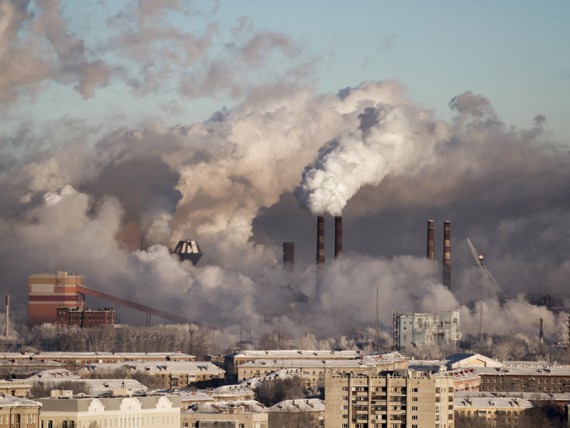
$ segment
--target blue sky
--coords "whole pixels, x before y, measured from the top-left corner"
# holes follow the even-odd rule
[[[208,51],[194,61],[204,64],[226,55],[227,46],[235,41],[233,31],[247,17],[248,37],[263,32],[280,33],[296,46],[294,53],[286,56],[267,56],[262,67],[267,84],[277,83],[290,63],[305,64],[306,68],[296,84],[314,84],[321,92],[331,92],[369,80],[397,79],[407,87],[413,100],[435,110],[441,118],[448,118],[451,113],[447,105],[452,97],[468,90],[488,97],[502,120],[517,127],[529,127],[537,114],[546,115],[548,129],[557,141],[564,142],[570,130],[565,114],[569,109],[570,79],[569,30],[566,21],[570,11],[570,4],[565,1],[536,2],[532,1],[361,1],[357,3],[342,1],[296,1],[282,2],[221,0],[218,4],[204,1],[192,3],[186,14],[171,10],[160,16],[162,26],[171,26],[198,37],[205,34],[209,25],[215,25]],[[85,42],[85,58],[105,61],[113,69],[109,83],[96,89],[92,97],[83,98],[65,78],[58,82],[48,78],[34,82],[34,96],[21,96],[4,110],[13,125],[24,119],[31,121],[57,120],[62,117],[84,117],[93,122],[109,122],[109,117],[132,126],[156,116],[168,124],[202,120],[224,105],[230,106],[240,101],[245,93],[234,96],[223,90],[205,91],[197,96],[183,96],[172,82],[179,77],[171,73],[163,84],[146,91],[136,91],[128,82],[144,65],[142,59],[126,60],[133,52],[122,51],[115,38],[128,26],[141,34],[149,29],[139,28],[134,16],[135,3],[104,1],[89,4],[63,0],[61,12],[69,34]],[[255,66],[249,70],[243,69],[241,79],[256,81],[259,68]],[[171,72],[192,74],[192,70],[179,68]],[[19,37],[25,37],[29,27],[23,26]],[[40,15],[36,7],[32,4],[29,9]],[[153,34],[154,41],[158,43],[159,34]]]

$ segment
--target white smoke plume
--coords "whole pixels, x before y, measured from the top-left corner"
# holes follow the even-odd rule
[[[402,94],[403,90],[393,83],[388,82],[374,88],[375,96],[359,114],[360,123],[357,129],[345,131],[320,149],[315,163],[304,170],[302,183],[297,191],[300,201],[309,208],[314,215],[329,214],[339,216],[349,200],[365,185],[377,186],[389,175],[396,178],[404,176],[412,177],[421,175],[424,168],[433,164],[439,147],[450,137],[447,125],[433,118],[430,112],[409,102]],[[345,94],[345,101],[352,97],[352,90]]]

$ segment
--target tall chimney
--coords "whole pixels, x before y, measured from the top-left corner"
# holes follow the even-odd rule
[[[343,251],[343,243],[342,220],[342,216],[336,216],[334,217],[335,223],[335,249],[334,256],[335,254],[335,259],[341,256]]]
[[[435,260],[434,237],[434,233],[435,229],[434,220],[427,220],[427,251],[426,255],[427,259],[431,260]]]
[[[283,266],[285,270],[289,271],[293,271],[294,269],[294,263],[295,243],[293,242],[284,242],[283,245]]]
[[[543,318],[540,318],[540,322],[539,339],[539,343],[542,344],[544,343],[543,336]]]
[[[443,285],[451,289],[451,232],[450,221],[444,221],[444,227],[443,250]]]
[[[325,263],[325,241],[324,220],[324,216],[317,216],[317,252],[316,261],[317,265],[321,265]]]
[[[10,334],[9,326],[9,322],[10,302],[10,295],[6,295],[6,301],[5,299],[6,305],[5,324],[5,334],[6,338],[8,338]]]
[[[320,299],[321,292],[322,272],[323,267],[324,269],[325,257],[325,239],[324,220],[324,216],[317,216],[317,253],[316,262],[317,266],[316,281],[316,296],[317,300]]]

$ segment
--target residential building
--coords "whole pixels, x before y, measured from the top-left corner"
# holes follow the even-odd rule
[[[225,374],[224,370],[208,362],[164,361],[166,362],[139,362],[117,363],[100,363],[88,364],[77,372],[84,377],[89,377],[91,373],[107,373],[119,370],[125,370],[128,374],[139,373],[145,374],[154,378],[159,381],[159,388],[170,389],[185,388],[195,384],[208,382],[213,383],[224,380]]]
[[[293,426],[299,427],[300,426],[315,428],[324,427],[325,403],[319,399],[297,399],[293,400],[284,400],[272,406],[268,409],[269,413],[269,417],[268,421],[271,428],[289,428]]]
[[[328,359],[324,357],[320,359],[258,359],[237,365],[237,381],[241,382],[247,379],[267,376],[276,371],[291,376],[298,376],[302,378],[307,388],[323,387],[326,373],[342,371],[357,373],[376,374],[380,371],[390,371],[408,368],[408,358],[398,353],[390,353],[386,354],[368,356],[358,359]]]
[[[39,426],[41,404],[39,402],[30,400],[25,398],[12,396],[13,395],[0,394],[0,427],[3,428],[13,427],[24,428],[38,428]]]
[[[135,427],[139,426],[169,428],[180,428],[181,424],[180,419],[180,397],[173,395],[153,396],[122,396],[103,398],[86,397],[44,398],[38,400],[42,406],[40,417],[40,427],[47,428],[87,428],[91,426],[105,427]]]
[[[268,416],[267,409],[262,405],[256,401],[238,401],[226,402],[204,403],[181,413],[181,426],[184,428],[268,428]]]
[[[455,416],[479,419],[483,419],[486,426],[493,426],[500,421],[503,426],[515,426],[520,415],[533,407],[532,403],[525,399],[514,397],[487,397],[463,396],[454,398]]]
[[[393,326],[394,342],[399,350],[408,347],[415,347],[420,348],[432,345],[457,345],[461,337],[459,310],[451,310],[437,313],[419,313],[401,314],[399,313],[394,315]]]
[[[400,427],[419,428],[452,428],[454,424],[453,403],[453,380],[447,377],[430,375],[410,370],[403,370],[374,376],[362,374],[341,373],[327,374],[325,382],[326,407],[325,414],[325,428],[396,428]]]

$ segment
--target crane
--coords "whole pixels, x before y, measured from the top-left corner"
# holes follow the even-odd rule
[[[485,264],[483,255],[478,253],[470,239],[466,236],[466,242],[475,263],[481,274],[482,280],[480,291],[479,324],[479,336],[482,337],[482,314],[483,286],[484,286],[498,296],[499,301],[502,302],[506,301],[506,297],[502,289],[497,282]]]

